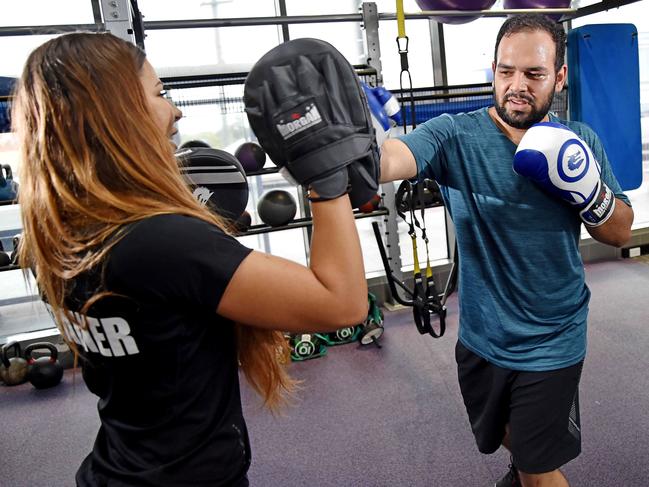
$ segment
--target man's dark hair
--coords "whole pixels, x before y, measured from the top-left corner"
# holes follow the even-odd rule
[[[498,33],[495,46],[494,57],[494,62],[497,63],[497,53],[500,42],[503,37],[526,31],[542,31],[547,32],[555,43],[555,72],[558,72],[564,63],[566,40],[566,35],[562,25],[543,14],[519,14],[510,17],[503,23]]]

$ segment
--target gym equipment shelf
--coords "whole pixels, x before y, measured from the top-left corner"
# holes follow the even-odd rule
[[[236,235],[242,237],[252,235],[256,235],[271,232],[287,230],[312,226],[313,222],[311,218],[294,218],[292,221],[285,225],[273,227],[265,224],[251,225],[248,230]],[[389,215],[389,209],[380,207],[376,210],[368,213],[363,213],[354,209],[354,219],[360,219],[385,215]]]

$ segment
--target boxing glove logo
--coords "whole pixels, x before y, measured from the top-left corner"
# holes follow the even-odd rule
[[[570,170],[574,170],[578,168],[584,162],[584,158],[580,155],[582,154],[577,153],[570,156],[569,155],[568,163],[568,167]]]
[[[590,153],[579,140],[572,138],[563,143],[558,155],[558,173],[561,179],[567,182],[574,182],[580,180],[588,171],[591,159]]]

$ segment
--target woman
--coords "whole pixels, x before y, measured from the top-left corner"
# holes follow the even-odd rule
[[[22,148],[21,192],[20,199],[24,229],[20,260],[35,271],[39,288],[64,336],[82,358],[83,376],[90,390],[98,395],[101,426],[92,452],[83,462],[76,475],[77,485],[177,486],[248,485],[246,474],[250,461],[250,447],[241,408],[238,378],[238,367],[271,410],[279,408],[295,385],[282,367],[287,355],[287,344],[281,331],[327,331],[362,321],[367,313],[367,290],[359,241],[348,196],[312,204],[314,227],[309,267],[247,249],[226,233],[223,219],[200,206],[182,180],[170,141],[181,112],[166,99],[162,84],[140,49],[109,34],[74,33],[52,39],[30,54],[16,92],[13,117]]]

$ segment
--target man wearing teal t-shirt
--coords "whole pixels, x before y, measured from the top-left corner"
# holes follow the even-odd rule
[[[381,177],[383,182],[416,177],[436,179],[455,226],[460,260],[459,280],[460,322],[456,356],[461,391],[478,448],[482,453],[493,453],[502,444],[512,452],[512,468],[495,486],[569,486],[559,468],[580,454],[581,446],[578,401],[578,386],[586,350],[586,323],[590,296],[579,251],[580,228],[583,222],[593,239],[619,248],[629,240],[633,212],[613,173],[599,137],[583,123],[560,120],[548,112],[555,92],[561,91],[566,80],[565,33],[559,24],[542,15],[517,15],[505,21],[496,39],[494,70],[494,106],[468,113],[441,116],[430,120],[408,134],[382,144]]]

